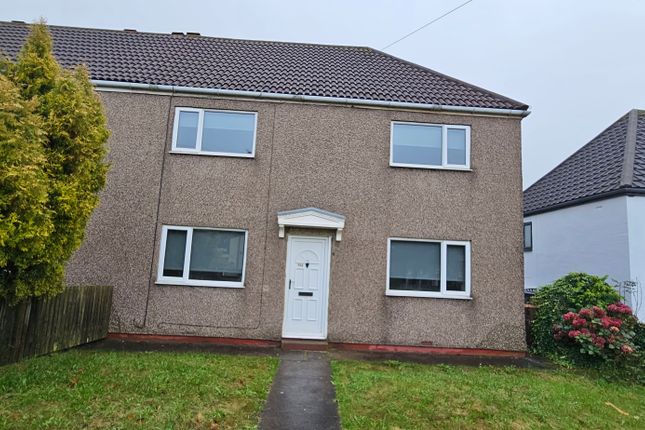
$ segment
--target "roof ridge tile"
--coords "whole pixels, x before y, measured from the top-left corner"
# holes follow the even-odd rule
[[[625,149],[621,182],[621,187],[627,187],[632,185],[633,181],[637,131],[639,113],[637,109],[632,109],[628,114],[627,137],[626,135]]]

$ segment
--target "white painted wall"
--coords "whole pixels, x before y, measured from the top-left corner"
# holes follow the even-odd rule
[[[608,282],[630,280],[639,282],[638,290],[626,300],[634,309],[640,320],[645,321],[645,197],[630,197],[622,196],[526,217],[524,222],[532,222],[533,240],[533,250],[524,252],[525,276],[525,288],[534,288],[550,283],[564,275],[571,272],[584,272],[600,276],[608,275]]]
[[[524,253],[525,265],[525,288],[538,287],[549,283],[570,272],[584,272],[601,276],[608,275],[609,279],[624,280],[629,278],[629,257],[627,213],[627,198],[623,196],[589,203],[526,217],[525,222],[532,222],[533,238],[533,250]]]
[[[626,197],[629,237],[629,258],[630,264],[631,280],[638,282],[638,290],[633,296],[630,304],[635,310],[639,319],[645,322],[645,196]]]

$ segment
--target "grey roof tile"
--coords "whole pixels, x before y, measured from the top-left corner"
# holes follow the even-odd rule
[[[135,83],[278,93],[293,95],[303,95],[473,107],[526,110],[527,105],[367,47],[357,47],[228,39],[208,37],[50,26],[54,44],[54,52],[59,62],[68,68],[81,63],[88,65],[92,79]],[[29,31],[29,25],[13,22],[0,22],[0,50],[15,59]]]
[[[645,192],[645,111],[633,110],[626,114],[524,191],[524,211],[525,215],[543,212],[621,192],[626,193],[641,189]],[[635,150],[626,150],[630,144],[630,140],[635,143]],[[633,167],[633,174],[629,173]]]

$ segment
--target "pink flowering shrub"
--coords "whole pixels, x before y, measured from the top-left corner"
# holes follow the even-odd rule
[[[637,322],[630,307],[621,303],[609,304],[605,310],[597,306],[581,309],[577,312],[568,312],[562,315],[560,322],[553,326],[553,337],[558,344],[569,348],[573,355],[580,358],[610,360],[620,359],[634,354],[637,349],[634,343],[635,329]]]

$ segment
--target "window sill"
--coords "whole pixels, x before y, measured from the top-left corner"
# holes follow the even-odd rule
[[[168,152],[172,154],[193,155],[205,156],[218,157],[243,158],[248,158],[250,159],[255,158],[253,154],[247,154],[227,153],[211,152],[184,150],[173,149]]]
[[[388,290],[386,292],[386,296],[397,297],[406,297],[429,298],[441,299],[462,300],[472,300],[472,296],[458,295],[453,295],[436,293],[416,291],[396,291]]]
[[[169,286],[185,286],[196,287],[219,288],[223,288],[242,289],[246,287],[242,284],[230,283],[224,282],[210,281],[212,282],[204,281],[194,281],[172,280],[159,280],[155,282],[156,285]]]
[[[470,167],[448,166],[436,166],[422,165],[412,164],[394,163],[390,162],[390,167],[401,168],[408,168],[419,169],[434,170],[457,171],[470,172],[474,171]]]

